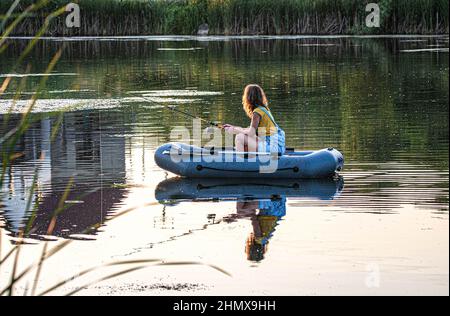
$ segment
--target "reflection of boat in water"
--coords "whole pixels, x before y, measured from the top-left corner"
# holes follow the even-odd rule
[[[163,202],[178,201],[202,201],[225,200],[238,201],[253,200],[276,199],[282,197],[287,197],[308,198],[322,200],[331,200],[337,197],[343,189],[344,182],[342,177],[331,179],[315,179],[293,180],[287,179],[266,181],[259,179],[199,179],[173,178],[160,182],[157,187],[155,193],[156,200]]]
[[[251,220],[252,230],[247,237],[245,243],[245,251],[247,259],[253,262],[258,262],[263,260],[268,248],[269,241],[286,213],[286,202],[288,198],[314,200],[332,200],[339,196],[343,188],[344,182],[342,177],[319,179],[308,179],[298,180],[288,179],[266,180],[250,178],[246,179],[219,179],[181,178],[177,177],[160,182],[157,187],[155,193],[156,199],[162,203],[175,205],[180,202],[189,201],[197,202],[206,201],[236,201],[236,212],[223,218],[223,222],[230,223],[240,219]]]

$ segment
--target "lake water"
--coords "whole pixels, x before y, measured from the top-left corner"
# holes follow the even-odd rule
[[[36,206],[36,216],[21,255],[21,265],[37,260],[45,244],[50,248],[66,240],[74,241],[45,263],[38,289],[42,290],[84,268],[113,261],[156,258],[168,261],[191,261],[214,265],[229,272],[230,277],[206,265],[179,265],[151,267],[86,287],[82,294],[294,294],[431,294],[448,295],[449,249],[449,124],[449,70],[448,37],[217,37],[213,38],[179,37],[83,38],[66,40],[47,38],[39,44],[28,59],[31,68],[21,68],[13,73],[14,81],[0,99],[0,118],[10,129],[17,123],[53,55],[64,45],[63,52],[33,110],[35,121],[18,143],[17,152],[22,153],[6,174],[0,197],[1,250],[3,254],[14,245],[33,212],[26,206],[30,199]],[[340,179],[319,181],[274,182],[192,181],[178,179],[154,165],[153,155],[156,147],[170,140],[170,131],[177,126],[192,127],[192,120],[167,109],[164,105],[175,105],[180,109],[209,120],[245,126],[249,123],[241,108],[242,88],[249,83],[258,83],[266,90],[272,111],[287,135],[287,146],[299,149],[337,148],[345,155],[345,166]],[[29,39],[14,39],[0,59],[0,81],[7,77],[18,55]],[[84,276],[51,293],[65,293],[112,270],[106,267],[90,276]],[[47,231],[53,214],[66,192],[66,201],[50,236]],[[14,93],[19,86],[23,86],[21,100],[13,103]],[[5,279],[9,271],[5,262],[0,275]],[[27,286],[25,281],[18,285],[18,292]],[[131,209],[126,215],[112,219],[116,215]],[[140,99],[143,94],[154,103]],[[30,192],[37,173],[35,190]],[[96,229],[86,230],[99,223]]]

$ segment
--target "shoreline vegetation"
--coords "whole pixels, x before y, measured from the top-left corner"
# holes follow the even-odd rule
[[[20,22],[14,29],[10,36],[32,36],[41,28],[48,14],[72,2],[79,4],[81,24],[79,28],[67,28],[65,24],[66,15],[53,19],[43,35],[48,36],[121,36],[144,35],[195,35],[200,25],[207,24],[209,28],[209,35],[365,35],[388,34],[449,34],[448,16],[449,4],[448,0],[380,0],[376,1],[348,0],[81,0],[49,0],[45,6]],[[377,3],[380,8],[380,28],[367,28],[364,21],[369,13],[364,9],[369,2]],[[2,21],[15,0],[1,0],[0,5],[0,16]],[[14,11],[16,15],[25,10],[27,6],[37,1],[22,0]],[[10,18],[15,18],[14,12]]]

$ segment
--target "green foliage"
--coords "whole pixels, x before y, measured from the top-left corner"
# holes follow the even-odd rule
[[[208,23],[212,34],[316,34],[415,33],[448,33],[448,0],[381,0],[377,2],[380,6],[381,14],[381,28],[370,29],[365,26],[365,5],[371,1],[348,0],[180,0],[77,0],[80,5],[83,23],[80,29],[67,29],[64,25],[64,18],[54,21],[48,32],[53,35],[146,35],[169,34],[195,34],[199,24]],[[37,18],[26,19],[17,29],[15,34],[26,35],[33,35],[41,22],[39,17],[67,3],[67,0],[52,0],[43,12],[37,14]],[[5,14],[14,0],[0,1],[0,16]],[[22,0],[19,5],[22,10],[34,1]]]

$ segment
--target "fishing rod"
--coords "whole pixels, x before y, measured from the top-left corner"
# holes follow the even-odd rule
[[[204,119],[200,117],[196,116],[184,111],[178,109],[174,106],[167,105],[163,103],[152,100],[145,97],[141,96],[141,98],[150,103],[154,103],[162,105],[172,111],[182,114],[186,116],[194,119],[198,119],[212,126],[214,126],[218,128],[223,128],[223,125],[220,123],[218,123]]]
[[[178,109],[174,106],[167,105],[161,102],[158,102],[141,95],[140,98],[150,103],[153,103],[161,105],[167,108],[168,109],[186,116],[194,119],[198,119],[212,126],[223,129],[223,124],[207,120],[184,111]],[[131,94],[131,92],[124,91],[120,91],[112,86],[108,86],[110,89],[121,92],[125,92],[127,94]]]

